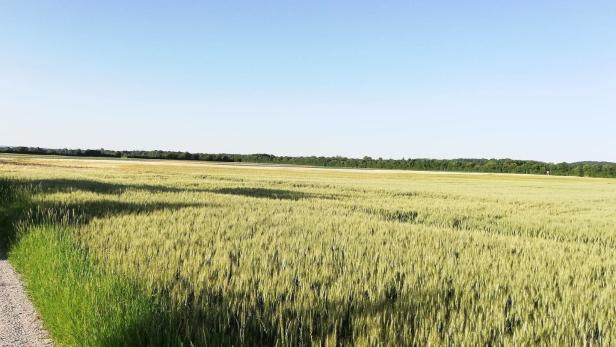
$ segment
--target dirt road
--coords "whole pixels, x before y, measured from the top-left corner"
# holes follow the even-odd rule
[[[0,347],[11,346],[53,346],[37,314],[27,296],[18,275],[7,261],[4,253],[0,249]]]

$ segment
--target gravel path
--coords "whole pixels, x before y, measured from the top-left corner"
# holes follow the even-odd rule
[[[43,329],[42,324],[37,314],[29,300],[19,279],[18,275],[7,261],[4,253],[0,249],[0,347],[11,346],[54,346],[49,338],[47,332]]]

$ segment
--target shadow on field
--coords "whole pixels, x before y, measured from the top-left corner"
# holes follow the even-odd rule
[[[9,250],[17,235],[16,222],[24,221],[31,225],[49,224],[76,225],[89,223],[93,219],[120,215],[137,214],[147,214],[163,210],[177,210],[185,208],[215,206],[211,204],[199,203],[178,203],[159,201],[140,203],[128,202],[105,199],[65,202],[38,202],[31,199],[32,193],[45,194],[70,191],[76,189],[101,193],[117,192],[122,191],[127,187],[120,188],[116,185],[92,181],[70,180],[43,180],[35,182],[0,179],[0,247]]]
[[[317,194],[305,193],[300,191],[296,191],[277,189],[262,188],[242,187],[235,187],[231,188],[223,188],[210,190],[211,193],[230,195],[236,195],[249,197],[273,199],[276,200],[295,200],[317,198],[322,198],[324,197]]]
[[[0,259],[6,259],[6,254],[10,249],[11,243],[14,239],[15,231],[15,221],[21,216],[28,205],[29,201],[28,197],[18,185],[14,181],[5,179],[0,179]]]
[[[31,207],[28,217],[29,221],[35,224],[48,223],[58,223],[71,225],[74,224],[84,224],[88,223],[95,218],[102,218],[121,215],[138,214],[150,214],[158,211],[171,210],[178,210],[183,208],[213,206],[201,203],[181,203],[153,202],[144,204],[109,200],[95,200],[88,201],[65,203],[47,203],[37,204]]]
[[[21,183],[22,186],[29,186],[35,190],[43,193],[66,192],[80,191],[91,192],[101,194],[111,194],[118,195],[128,191],[142,191],[150,193],[178,193],[182,192],[203,193],[209,193],[250,197],[278,200],[324,199],[333,199],[333,196],[322,194],[308,193],[300,191],[252,187],[199,188],[193,187],[174,187],[158,185],[138,184],[111,183],[92,180],[60,179],[43,179],[45,180],[27,181]]]
[[[105,346],[147,345],[152,346],[271,346],[282,345],[295,346],[334,345],[341,346],[354,345],[358,336],[372,336],[374,343],[386,341],[392,345],[415,345],[420,346],[429,344],[425,330],[425,322],[437,316],[444,317],[434,330],[444,343],[448,333],[450,324],[460,311],[461,294],[450,287],[434,290],[421,290],[398,292],[403,287],[388,288],[382,297],[368,299],[361,293],[351,294],[344,300],[325,299],[317,294],[319,304],[301,308],[295,301],[295,293],[301,288],[289,286],[287,293],[282,293],[266,302],[258,290],[241,293],[229,290],[207,291],[196,294],[192,292],[186,297],[190,298],[179,308],[169,308],[170,299],[167,293],[156,293],[157,297],[166,301],[157,307],[157,311],[128,327],[122,333],[106,341]],[[518,325],[506,321],[503,330],[495,331],[487,345],[498,345],[505,335],[513,334]]]
[[[158,185],[136,184],[112,183],[93,180],[71,179],[42,179],[44,180],[28,181],[21,182],[21,185],[30,185],[37,191],[44,193],[64,192],[83,191],[104,194],[121,194],[127,191],[143,191],[151,193],[184,192],[196,190],[192,188],[181,188]]]

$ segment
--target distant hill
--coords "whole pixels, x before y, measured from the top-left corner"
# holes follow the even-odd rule
[[[0,147],[0,152],[24,154],[53,155],[93,157],[189,160],[225,162],[238,162],[305,165],[323,167],[388,169],[409,170],[495,173],[534,174],[544,174],[570,176],[605,177],[616,177],[616,163],[587,161],[572,163],[550,163],[528,160],[498,159],[429,159],[425,158],[391,159],[374,158],[368,157],[359,158],[311,156],[277,156],[269,154],[228,154],[222,153],[216,154],[153,150],[149,151],[138,150],[120,151],[101,149],[52,149],[36,147]]]

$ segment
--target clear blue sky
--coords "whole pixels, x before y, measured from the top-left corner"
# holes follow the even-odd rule
[[[600,160],[616,161],[616,1],[225,1],[214,2],[148,1],[0,1],[0,145],[25,145],[46,147],[184,150],[198,152],[268,153],[290,155],[325,155],[452,158],[461,157],[505,157],[554,161]]]

